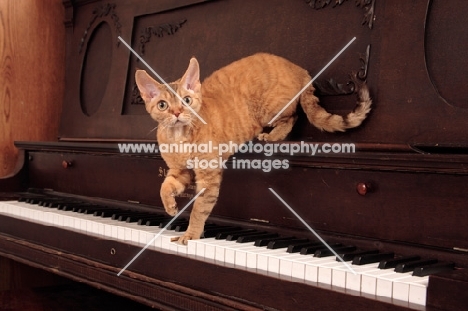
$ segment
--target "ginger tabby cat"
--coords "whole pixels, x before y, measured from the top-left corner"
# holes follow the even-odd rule
[[[151,117],[158,122],[157,139],[159,144],[181,143],[206,144],[211,141],[214,146],[230,142],[241,144],[256,138],[266,141],[276,141],[284,139],[291,130],[297,118],[296,109],[299,102],[310,121],[318,129],[330,132],[341,131],[359,126],[368,114],[372,102],[365,84],[359,89],[359,101],[354,111],[345,116],[330,114],[318,104],[319,100],[314,94],[313,86],[308,87],[271,125],[266,124],[312,79],[307,71],[283,58],[269,54],[259,53],[239,60],[215,72],[201,84],[199,77],[199,65],[196,59],[192,58],[187,70],[181,79],[168,85],[183,99],[184,103],[170,91],[166,85],[158,83],[142,70],[136,71],[136,81],[147,110]],[[194,158],[210,160],[219,158],[218,152],[208,153],[167,153],[160,153],[169,169],[160,191],[161,198],[167,213],[174,216],[177,212],[176,196],[182,193],[194,177],[198,192],[203,188],[207,189],[195,201],[190,217],[189,227],[179,242],[186,245],[188,240],[200,238],[206,220],[210,214],[218,198],[222,175],[222,168],[208,169],[195,168],[191,171],[187,167],[187,161]],[[270,133],[262,133],[265,126],[273,127]],[[207,123],[205,124],[191,111],[194,110]],[[222,155],[223,161],[232,154],[228,152]]]

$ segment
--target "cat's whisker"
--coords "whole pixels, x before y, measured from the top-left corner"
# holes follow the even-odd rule
[[[159,125],[157,125],[157,126],[150,130],[147,134],[147,136],[157,129]]]

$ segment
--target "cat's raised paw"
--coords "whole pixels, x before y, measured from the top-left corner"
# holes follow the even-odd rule
[[[165,210],[169,215],[174,216],[178,213],[177,203],[176,202],[174,198],[175,197],[169,197],[163,198],[163,203]]]

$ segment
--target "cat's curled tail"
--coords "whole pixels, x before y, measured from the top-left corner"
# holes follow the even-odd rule
[[[312,86],[301,95],[300,102],[301,105],[308,118],[309,122],[322,131],[333,132],[339,131],[343,132],[348,129],[356,127],[360,125],[364,121],[371,109],[372,101],[369,94],[369,90],[367,84],[354,81],[357,89],[358,102],[354,110],[345,116],[330,113],[318,104],[318,99],[313,94],[314,90]]]

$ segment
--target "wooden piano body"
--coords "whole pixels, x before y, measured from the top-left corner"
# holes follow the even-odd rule
[[[118,40],[119,36],[128,43],[167,81],[178,79],[184,71],[191,56],[196,56],[201,66],[202,78],[228,63],[257,52],[268,52],[282,56],[307,69],[313,77],[352,37],[357,39],[315,82],[322,105],[331,111],[343,114],[352,109],[356,101],[349,75],[353,72],[369,85],[374,104],[371,114],[361,127],[345,133],[322,133],[309,124],[302,112],[287,142],[355,144],[356,153],[275,156],[289,161],[291,167],[264,172],[260,169],[226,169],[220,196],[210,220],[307,236],[311,235],[303,226],[267,188],[273,189],[326,239],[402,254],[418,254],[456,263],[455,271],[430,276],[426,306],[416,306],[375,297],[368,297],[330,286],[302,283],[155,250],[147,250],[120,276],[116,275],[142,246],[97,237],[0,215],[0,255],[164,309],[213,309],[330,310],[346,305],[348,309],[390,310],[418,308],[424,310],[461,310],[467,306],[468,274],[468,232],[467,185],[468,179],[468,96],[464,78],[468,68],[465,59],[467,43],[463,20],[468,7],[464,1],[347,1],[281,0],[243,1],[239,0],[83,1],[65,1],[67,44],[66,88],[58,143],[17,142],[21,156],[15,176],[0,181],[0,190],[5,199],[29,188],[50,190],[99,202],[160,207],[159,189],[167,168],[158,154],[120,153],[117,143],[154,143],[154,123],[147,114],[135,86],[134,73],[137,68],[148,69]],[[194,195],[193,188],[178,200],[181,207]],[[237,158],[269,158],[255,154],[238,154]]]

